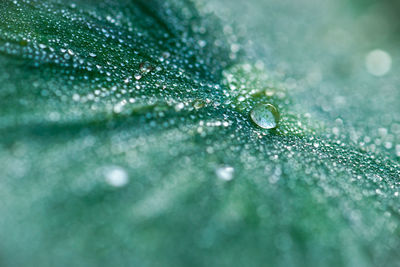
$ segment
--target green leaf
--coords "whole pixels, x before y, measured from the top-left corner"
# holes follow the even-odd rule
[[[394,136],[400,127],[381,130],[382,138],[371,147],[357,141],[370,136],[368,128],[359,128],[355,122],[349,127],[334,115],[315,112],[310,108],[316,94],[311,85],[318,75],[312,72],[303,86],[294,86],[295,80],[289,79],[265,60],[259,51],[252,57],[245,40],[256,34],[263,41],[261,26],[252,33],[242,33],[228,22],[236,21],[228,14],[224,19],[220,6],[212,1],[208,4],[183,0],[89,1],[26,0],[8,1],[0,2],[0,214],[0,265],[8,266],[237,266],[396,266],[400,260],[399,182],[400,170],[397,156],[384,151],[385,142],[397,142]],[[250,113],[256,106],[270,103],[281,113],[277,129],[265,130],[253,122]],[[347,66],[334,64],[337,71],[322,88],[338,87],[351,81],[346,80]],[[287,53],[273,56],[284,60],[294,53],[282,47]],[[400,113],[396,110],[389,124],[395,125]],[[254,0],[254,23],[260,3]],[[391,100],[385,100],[386,109],[390,110]],[[366,118],[366,111],[361,109],[360,114]],[[300,97],[301,92],[311,97]]]

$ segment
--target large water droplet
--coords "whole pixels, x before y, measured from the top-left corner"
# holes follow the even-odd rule
[[[255,107],[252,110],[250,114],[252,121],[260,127],[264,129],[269,129],[276,128],[278,124],[280,117],[280,115],[276,107],[271,104],[260,104]]]

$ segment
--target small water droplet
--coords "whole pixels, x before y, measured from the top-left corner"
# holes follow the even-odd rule
[[[122,187],[126,185],[129,181],[129,178],[127,172],[121,167],[117,166],[108,167],[105,173],[105,179],[108,184],[115,187]]]
[[[184,103],[179,103],[175,105],[175,110],[178,111],[182,110],[185,106]]]
[[[142,75],[138,73],[137,72],[134,76],[134,77],[136,80],[140,80],[142,77]]]
[[[229,181],[233,179],[234,169],[233,167],[229,166],[220,166],[222,167],[218,167],[215,172],[218,178],[225,181]]]
[[[389,72],[391,68],[392,63],[392,59],[390,55],[390,54],[385,51],[378,49],[377,49],[368,53],[365,60],[365,64],[368,72],[373,75],[376,76],[383,76]]]
[[[141,72],[145,74],[151,71],[152,69],[152,67],[150,63],[148,62],[144,62],[140,64],[139,68]]]
[[[243,102],[245,99],[245,97],[241,95],[241,96],[238,97],[238,100],[239,102]]]
[[[170,53],[168,52],[164,52],[163,51],[162,56],[164,59],[168,59],[170,57]]]
[[[205,105],[205,103],[204,102],[200,100],[196,100],[193,105],[193,107],[197,110],[204,107]]]
[[[280,115],[276,107],[271,104],[260,104],[255,107],[254,107],[250,113],[250,116],[253,122],[263,129],[272,129],[277,127],[280,117]]]
[[[73,93],[72,99],[75,101],[79,101],[80,99],[80,95],[75,93],[74,95]]]
[[[205,40],[199,40],[198,43],[201,48],[205,47],[206,45],[207,44]]]

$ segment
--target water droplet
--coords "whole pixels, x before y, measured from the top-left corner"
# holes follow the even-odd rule
[[[75,93],[74,95],[73,93],[72,99],[75,101],[79,101],[80,99],[80,95]]]
[[[168,52],[164,52],[163,51],[162,56],[164,59],[168,59],[170,57],[170,53]]]
[[[398,144],[395,146],[396,156],[400,157],[400,144]]]
[[[280,115],[276,107],[271,104],[260,104],[253,108],[253,109],[250,114],[252,121],[260,127],[264,129],[269,129],[276,128],[278,124],[280,117]]]
[[[136,80],[140,80],[142,77],[142,75],[138,73],[137,72],[134,76],[134,77]]]
[[[175,105],[175,110],[178,111],[182,110],[185,106],[184,103],[179,103]]]
[[[241,95],[241,96],[238,97],[238,100],[239,102],[243,102],[245,99],[245,97]]]
[[[204,107],[205,105],[205,103],[200,100],[196,100],[193,105],[193,107],[197,110]]]
[[[144,62],[140,64],[139,68],[141,72],[145,74],[151,71],[152,69],[152,67],[150,63],[148,62]]]
[[[216,174],[218,178],[225,181],[229,181],[233,179],[234,169],[233,167],[229,166],[222,166],[216,169]]]
[[[390,71],[392,63],[392,59],[390,55],[390,54],[385,51],[378,49],[377,49],[368,53],[365,60],[365,64],[368,72],[371,74],[375,76],[382,76],[386,74]]]
[[[127,172],[122,168],[118,166],[114,166],[107,168],[107,169],[105,173],[105,179],[108,184],[115,187],[122,187],[126,185],[128,183],[129,179]]]
[[[205,40],[199,40],[198,43],[201,48],[205,47],[206,45],[207,44]]]

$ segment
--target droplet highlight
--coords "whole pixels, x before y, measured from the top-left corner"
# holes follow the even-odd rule
[[[230,166],[222,166],[216,169],[216,174],[218,178],[225,181],[229,181],[233,179],[234,172],[234,168]]]
[[[105,179],[108,184],[114,187],[122,187],[126,185],[129,181],[129,177],[127,172],[122,167],[116,166],[112,166],[108,168],[107,167],[105,174]]]

